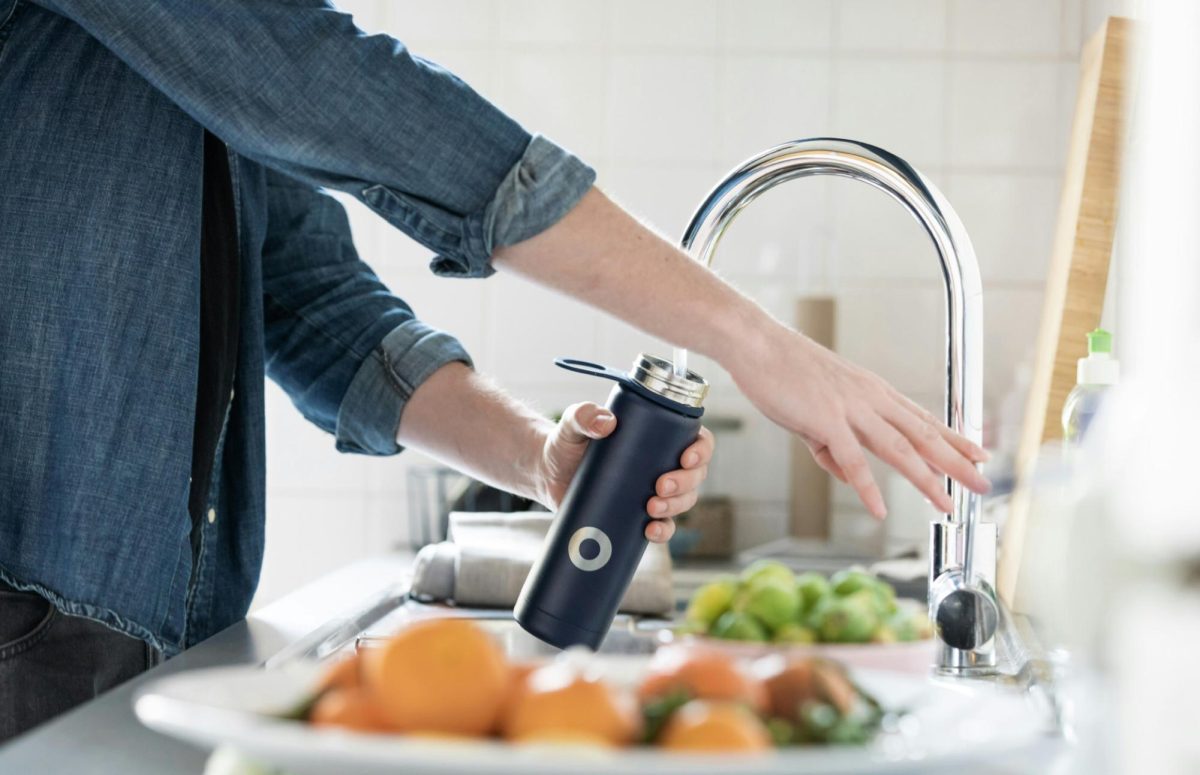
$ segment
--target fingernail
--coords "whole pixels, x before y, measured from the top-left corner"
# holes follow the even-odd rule
[[[988,462],[991,458],[991,454],[985,449],[981,448],[977,448],[974,458],[975,462]]]
[[[661,514],[665,513],[667,509],[667,505],[665,501],[656,501],[653,507],[653,514]]]
[[[648,537],[655,540],[661,538],[663,528],[657,524],[652,524],[647,528]]]
[[[699,454],[693,451],[687,454],[684,459],[684,465],[689,467],[695,465],[699,460]]]
[[[595,423],[600,424],[607,424],[614,419],[614,415],[607,411],[600,411],[595,418]]]
[[[672,479],[668,479],[663,482],[662,488],[661,488],[664,494],[671,494],[677,491],[678,486],[675,480]]]

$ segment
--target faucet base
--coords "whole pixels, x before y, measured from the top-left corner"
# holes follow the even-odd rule
[[[999,604],[992,585],[995,569],[996,528],[995,524],[976,524],[971,578],[967,579],[963,569],[966,547],[964,534],[966,527],[962,522],[939,521],[931,524],[931,572],[928,601],[931,619],[941,647],[933,670],[936,674],[954,676],[988,675],[996,672],[995,636],[1000,618]]]
[[[939,655],[938,661],[933,670],[935,674],[945,676],[984,676],[998,673],[996,655],[989,642],[986,650],[968,650],[958,649],[942,644]]]

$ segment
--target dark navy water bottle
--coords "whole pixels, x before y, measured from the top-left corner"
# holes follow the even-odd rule
[[[684,378],[674,374],[670,361],[640,354],[629,374],[579,360],[561,359],[555,362],[562,368],[616,381],[606,406],[616,418],[616,428],[607,438],[591,440],[550,528],[541,557],[533,565],[515,605],[515,619],[528,632],[559,649],[581,644],[596,650],[603,641],[646,548],[645,530],[650,520],[646,509],[660,475],[678,468],[683,451],[698,437],[707,382],[690,370]]]

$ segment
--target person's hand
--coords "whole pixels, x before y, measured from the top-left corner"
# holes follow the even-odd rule
[[[756,352],[747,352],[729,371],[744,394],[773,422],[801,436],[821,468],[853,487],[868,510],[879,519],[886,515],[886,507],[863,452],[864,447],[906,477],[942,512],[949,513],[954,507],[944,488],[943,473],[978,493],[986,493],[991,486],[975,466],[989,457],[982,448],[946,427],[938,418],[905,397],[877,375],[850,362],[800,334],[779,324],[762,337]]]
[[[571,405],[544,443],[540,464],[539,500],[553,510],[560,504],[591,440],[607,437],[616,429],[617,420],[611,412],[597,404],[588,402]],[[661,475],[656,482],[656,494],[646,503],[646,513],[654,519],[646,528],[646,536],[650,541],[662,543],[670,539],[675,529],[673,517],[686,511],[697,502],[699,484],[705,479],[714,448],[713,437],[710,431],[702,427],[698,439],[682,453],[679,469]]]

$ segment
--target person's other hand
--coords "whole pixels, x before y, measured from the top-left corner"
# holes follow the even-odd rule
[[[615,416],[605,408],[592,402],[571,405],[544,443],[541,461],[539,500],[553,510],[559,506],[591,440],[603,438],[614,432],[617,424]],[[712,433],[703,427],[697,440],[682,452],[679,469],[661,475],[656,482],[656,494],[646,503],[646,513],[654,519],[645,530],[647,540],[661,543],[669,540],[675,529],[672,518],[691,508],[697,502],[699,485],[705,479],[714,448]]]
[[[863,451],[864,447],[905,476],[942,512],[949,513],[954,507],[944,488],[944,474],[976,492],[985,494],[991,485],[975,466],[989,457],[981,447],[954,432],[925,409],[912,402],[875,374],[855,365],[797,332],[779,324],[760,340],[757,353],[747,350],[730,371],[742,392],[773,422],[801,436],[821,468],[853,487],[868,510],[879,519],[886,515],[886,508]]]

